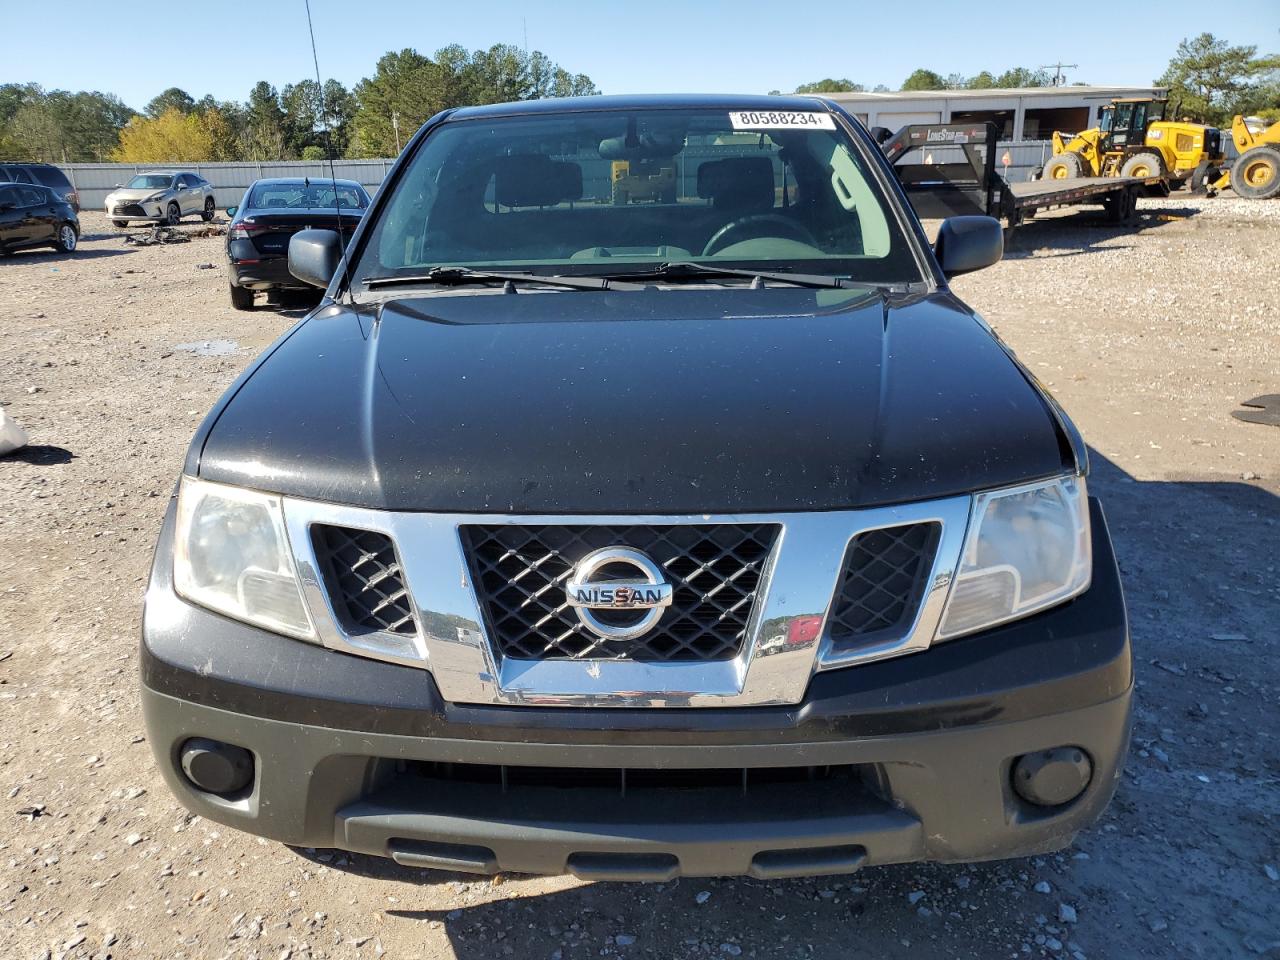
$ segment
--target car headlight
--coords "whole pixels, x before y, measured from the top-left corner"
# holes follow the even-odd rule
[[[1084,477],[1073,476],[976,495],[959,568],[941,623],[939,638],[948,639],[1021,617],[1071,598],[1088,588],[1092,569],[1090,525]]]
[[[177,592],[188,600],[240,620],[301,639],[313,639],[316,633],[303,600],[285,529],[280,497],[184,477],[179,491],[174,561],[174,581]]]

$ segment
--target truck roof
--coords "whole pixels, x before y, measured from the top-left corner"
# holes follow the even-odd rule
[[[726,94],[666,94],[662,95],[604,95],[563,98],[555,98],[463,107],[456,110],[450,117],[459,119],[503,115],[640,109],[718,108],[728,110],[794,111],[812,110],[825,107],[824,102],[818,97]]]

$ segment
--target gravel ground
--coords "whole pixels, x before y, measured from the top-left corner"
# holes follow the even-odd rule
[[[1006,262],[955,284],[1067,407],[1094,448],[1093,488],[1107,508],[1129,599],[1139,684],[1132,751],[1117,798],[1101,822],[1060,855],[988,865],[879,868],[850,877],[784,882],[686,880],[648,887],[581,883],[570,878],[471,878],[402,869],[379,860],[270,844],[186,814],[163,788],[142,735],[135,676],[139,606],[153,541],[187,441],[207,408],[250,359],[301,313],[230,309],[217,238],[146,250],[127,247],[98,214],[84,215],[85,236],[75,257],[32,252],[0,264],[0,404],[31,432],[33,448],[0,462],[0,869],[0,953],[11,957],[333,957],[584,958],[588,957],[1165,958],[1280,957],[1280,445],[1280,429],[1231,419],[1239,400],[1280,390],[1280,202],[1144,200],[1138,229],[1112,230],[1091,214],[1056,216],[1021,227]]]

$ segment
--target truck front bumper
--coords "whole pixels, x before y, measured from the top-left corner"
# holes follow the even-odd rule
[[[294,845],[333,847],[393,858],[403,864],[478,872],[570,873],[590,879],[662,879],[678,875],[751,875],[763,878],[845,872],[867,865],[924,860],[952,862],[1030,855],[1060,848],[1100,815],[1114,791],[1128,743],[1132,676],[1124,603],[1104,517],[1092,502],[1094,573],[1088,592],[1050,611],[914,655],[818,674],[800,706],[726,709],[582,709],[458,705],[443,701],[428,671],[350,656],[261,631],[186,603],[172,593],[168,521],[148,594],[142,645],[143,706],[150,741],[166,783],[190,810],[216,821]],[[1065,746],[1086,756],[1092,771],[1079,795],[1055,806],[1040,806],[1020,797],[1012,775],[1019,758]],[[253,775],[243,790],[223,797],[198,788],[182,771],[182,750],[195,737],[245,748],[252,757]]]

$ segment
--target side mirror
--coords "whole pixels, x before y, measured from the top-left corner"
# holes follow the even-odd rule
[[[945,276],[949,278],[988,267],[1000,261],[1003,255],[1003,228],[997,219],[985,216],[955,216],[942,222],[934,247],[935,255]]]
[[[175,188],[180,191],[187,189],[187,188],[185,183],[178,183]]]
[[[288,246],[288,265],[291,275],[309,285],[323,289],[327,287],[337,270],[343,254],[341,239],[336,231],[323,229],[305,229],[293,235]]]
[[[231,206],[226,208],[225,212],[227,216],[232,218],[235,216],[239,206]]]

